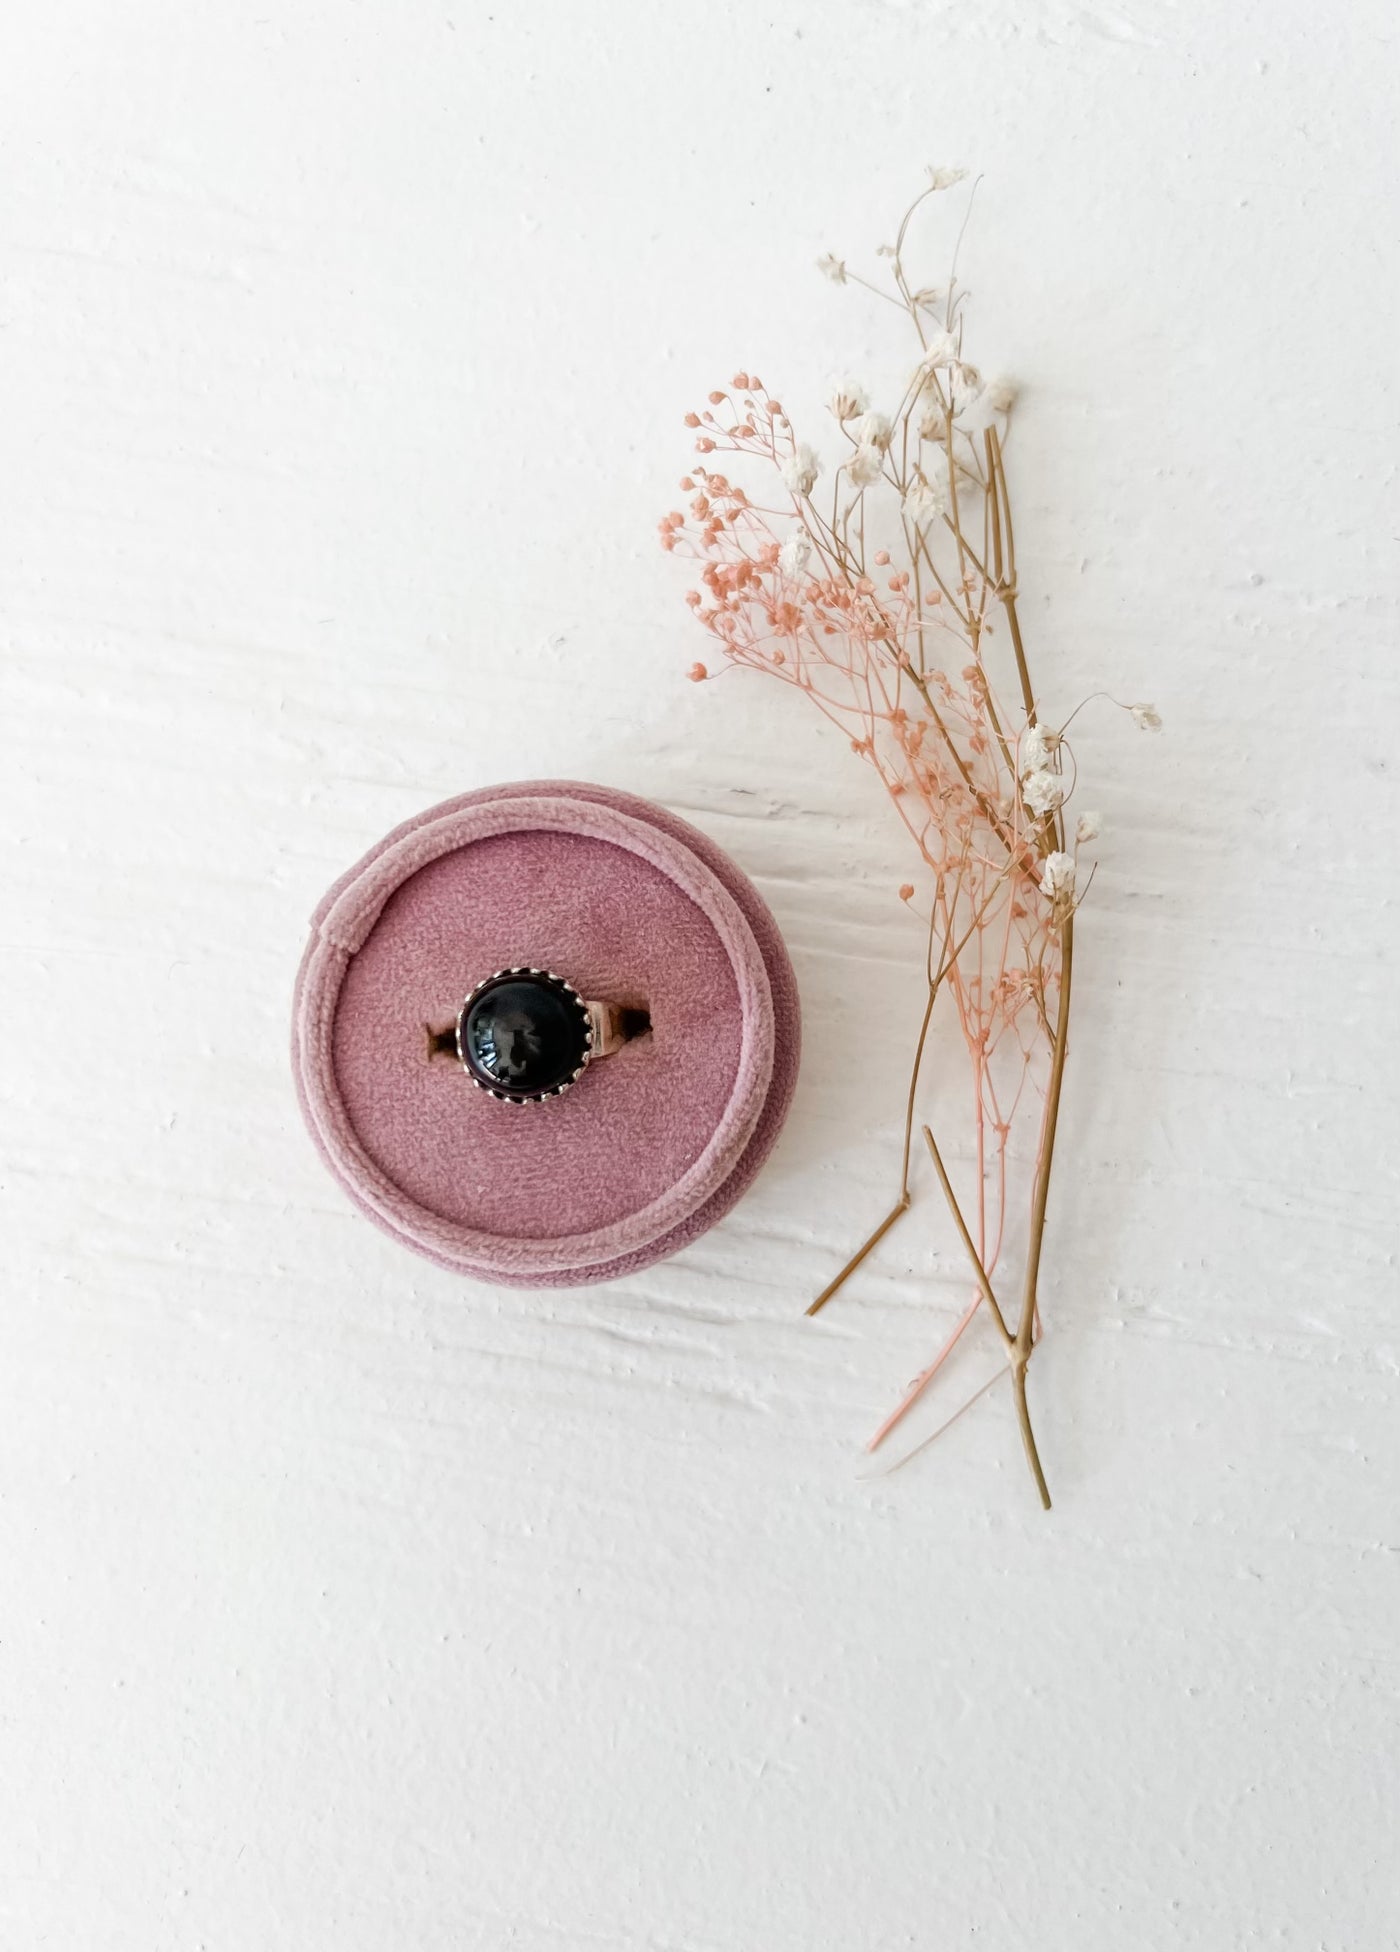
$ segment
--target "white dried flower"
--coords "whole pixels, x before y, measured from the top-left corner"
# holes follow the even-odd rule
[[[1075,883],[1076,865],[1073,856],[1063,852],[1052,852],[1045,860],[1040,887],[1042,893],[1052,900],[1067,899],[1073,895]]]
[[[883,452],[879,447],[867,444],[858,447],[847,464],[847,472],[852,484],[861,489],[873,486],[882,476],[884,459]]]
[[[966,178],[968,171],[964,168],[927,166],[931,188],[937,192],[954,186]]]
[[[1006,375],[999,375],[992,378],[983,389],[983,397],[987,405],[995,412],[1004,413],[1010,410],[1018,396],[1019,388],[1014,378]]]
[[[1059,743],[1058,736],[1049,732],[1039,723],[1029,727],[1021,742],[1020,753],[1023,772],[1039,771],[1047,767],[1053,752]]]
[[[950,376],[950,388],[955,410],[961,413],[980,402],[983,392],[981,374],[975,366],[964,362],[954,367]]]
[[[957,340],[946,331],[933,336],[926,345],[915,370],[915,382],[923,382],[936,370],[957,363],[959,356]]]
[[[863,411],[853,422],[848,431],[860,445],[870,445],[882,449],[888,448],[893,432],[892,424],[888,417],[876,411]]]
[[[1099,813],[1086,811],[1079,816],[1076,831],[1076,840],[1081,844],[1097,839],[1101,830],[1101,817]]]
[[[1024,780],[1022,790],[1024,801],[1029,810],[1037,816],[1042,816],[1052,811],[1060,805],[1064,797],[1064,783],[1059,775],[1047,769],[1039,769],[1030,773]]]
[[[817,269],[835,284],[845,284],[847,277],[845,262],[829,252],[817,260]]]
[[[803,443],[781,464],[781,472],[784,483],[794,495],[804,496],[809,495],[822,468],[821,462],[814,449]]]
[[[1153,705],[1147,704],[1139,704],[1129,707],[1132,716],[1139,729],[1155,731],[1161,729],[1163,721]]]
[[[921,530],[939,519],[946,510],[946,498],[940,485],[931,482],[920,473],[910,484],[904,496],[902,506],[904,516],[916,530]]]
[[[799,576],[806,568],[811,556],[811,542],[805,531],[799,530],[787,537],[779,550],[778,561],[782,572],[789,577]]]
[[[843,381],[835,384],[827,402],[829,409],[838,421],[844,423],[864,414],[868,406],[868,398],[863,388],[853,382]]]

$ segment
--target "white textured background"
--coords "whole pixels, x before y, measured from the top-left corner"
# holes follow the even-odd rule
[[[7,1952],[896,1952],[1269,1947],[1376,1952],[1400,1944],[1400,1350],[1396,1275],[1397,29],[1390,4],[777,0],[766,6],[458,0],[50,0],[0,16],[0,622],[4,644],[3,1301],[0,1320],[0,1943]],[[1026,382],[1012,466],[1034,657],[1052,708],[1104,685],[1164,711],[1159,740],[1091,714],[1078,752],[1107,833],[1088,918],[1034,1398],[1057,1510],[1038,1513],[1001,1390],[898,1477],[870,1477],[859,1443],[961,1307],[966,1286],[934,1192],[819,1324],[800,1311],[886,1200],[919,977],[902,839],[862,770],[776,686],[684,683],[700,641],[651,532],[686,458],[681,412],[743,362],[808,413],[833,367],[878,381],[898,355],[873,307],[815,277],[820,249],[869,258],[930,161],[984,171],[966,254],[973,356]],[[809,1051],[791,1124],[759,1186],[715,1234],[650,1275],[580,1294],[495,1294],[414,1262],[349,1211],[299,1129],[284,1051],[290,982],[314,900],[387,826],[454,790],[559,771],[659,797],[730,847],[774,904],[804,985]],[[945,1407],[995,1360],[983,1328],[949,1377]]]

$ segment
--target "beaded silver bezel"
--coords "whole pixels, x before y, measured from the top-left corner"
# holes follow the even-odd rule
[[[538,1104],[561,1097],[579,1080],[594,1054],[594,1032],[592,1015],[584,998],[566,979],[548,969],[526,966],[512,966],[498,970],[478,983],[466,997],[457,1015],[455,1041],[459,1064],[475,1088],[502,1103],[513,1105]],[[531,977],[545,981],[564,994],[576,1006],[582,1020],[584,1044],[582,1060],[571,1075],[546,1091],[530,1094],[514,1093],[502,1087],[486,1084],[476,1073],[469,1062],[464,1049],[464,1034],[469,1011],[483,992],[501,980],[513,977]]]

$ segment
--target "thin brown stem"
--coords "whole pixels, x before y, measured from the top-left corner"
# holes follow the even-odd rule
[[[900,1193],[895,1205],[835,1277],[804,1312],[809,1316],[815,1315],[836,1293],[911,1204],[909,1173],[917,1088],[934,1005],[941,986],[968,941],[980,925],[1000,885],[1000,876],[982,906],[976,913],[954,948],[947,949],[945,936],[945,954],[936,973],[931,966],[931,949],[927,997],[914,1057],[907,1096]]]
[[[910,1206],[911,1197],[906,1187],[895,1205],[827,1287],[814,1299],[805,1312],[808,1316],[815,1316],[839,1290],[852,1273],[856,1270]]]
[[[990,553],[995,580],[998,584],[1002,581],[1003,567],[1002,532],[1000,496],[996,491],[996,478],[994,460],[993,432],[989,429],[984,438],[984,443],[987,461],[987,485],[986,504],[990,522],[991,547]]]
[[[1052,1509],[1051,1497],[1039,1456],[1030,1419],[1026,1386],[1026,1362],[1017,1360],[1013,1365],[1013,1384],[1019,1426],[1027,1459],[1038,1489],[1043,1510]]]
[[[1027,719],[1030,724],[1036,723],[1037,711],[1016,606],[1017,591],[1014,536],[1009,499],[999,438],[994,428],[987,435],[989,463],[992,471],[992,488],[1000,503],[1001,527],[1004,532],[1006,559],[1005,574],[998,577],[998,593],[1006,615]]]
[[[930,976],[927,998],[916,1046],[907,1099],[901,1166],[901,1187],[906,1203],[909,1197],[909,1177],[917,1085],[922,1065],[923,1056],[938,990],[937,982]]]
[[[982,1261],[968,1229],[930,1129],[925,1125],[923,1135],[959,1233],[977,1276],[979,1286],[1000,1335],[1012,1370],[1018,1419],[1027,1459],[1045,1509],[1051,1509],[1051,1502],[1030,1419],[1025,1382],[1031,1347],[1029,1340],[1022,1346],[1020,1330],[1014,1338],[1008,1328]]]
[[[1017,1330],[1017,1346],[1028,1359],[1033,1336],[1038,1297],[1038,1276],[1045,1228],[1048,1197],[1067,1052],[1073,958],[1073,913],[1067,913],[1062,924],[1062,950],[1058,1006],[1041,1141],[1035,1185],[1021,1318]]]
[[[930,1128],[925,1125],[922,1129],[923,1136],[964,1246],[977,1276],[979,1287],[991,1313],[1005,1348],[1010,1352],[1015,1348],[1015,1340],[1008,1328],[985,1268],[964,1218]]]

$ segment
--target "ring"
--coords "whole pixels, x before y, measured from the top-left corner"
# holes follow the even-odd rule
[[[551,971],[529,966],[499,970],[472,989],[464,1000],[451,1033],[429,1031],[430,1055],[450,1044],[462,1068],[476,1087],[507,1104],[536,1104],[562,1095],[576,1083],[591,1062],[611,1055],[651,1026],[646,1010],[629,1005],[585,999],[568,981]]]

